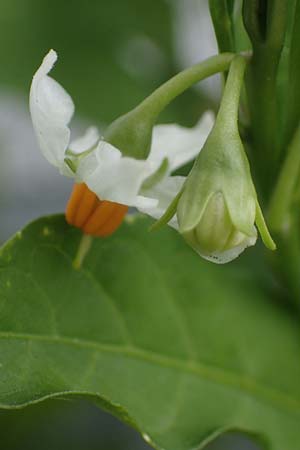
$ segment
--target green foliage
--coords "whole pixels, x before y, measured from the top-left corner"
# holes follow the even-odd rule
[[[12,409],[55,397],[83,396],[94,401],[140,430],[155,448],[169,450],[190,450],[201,447],[227,429],[238,429],[256,436],[268,448],[274,450],[297,450],[300,437],[299,425],[300,413],[300,361],[296,356],[300,349],[300,334],[297,318],[282,305],[271,300],[271,287],[265,267],[251,266],[251,258],[221,268],[203,261],[169,228],[155,234],[146,234],[150,221],[142,219],[129,220],[113,237],[105,240],[97,239],[80,270],[75,270],[71,264],[82,234],[66,224],[62,216],[37,220],[15,236],[1,251],[0,306],[0,403],[3,409]]]

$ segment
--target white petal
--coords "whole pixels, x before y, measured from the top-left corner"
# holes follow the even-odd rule
[[[214,114],[209,111],[204,114],[193,128],[187,128],[174,124],[156,125],[153,130],[151,150],[148,159],[158,168],[164,158],[168,158],[170,172],[175,170],[195,158],[202,148],[211,130],[214,123]]]
[[[154,208],[158,205],[159,201],[158,199],[151,198],[144,196],[140,195],[137,197],[137,201],[135,205],[136,208],[141,211],[144,212],[147,210]]]
[[[92,191],[96,193],[99,198],[131,206],[135,206],[139,201],[139,191],[144,180],[150,175],[151,171],[147,161],[122,156],[121,152],[116,148],[104,141],[100,141],[96,150],[85,157],[80,161],[77,171],[77,181],[85,182]]]
[[[224,264],[232,261],[238,257],[245,249],[256,244],[257,236],[253,236],[255,237],[249,237],[243,240],[243,242],[239,245],[223,252],[218,253],[217,251],[216,253],[209,255],[200,253],[194,248],[195,250],[200,256],[209,261],[218,264]]]
[[[172,177],[167,177],[159,183],[150,189],[146,191],[142,191],[144,200],[141,200],[137,207],[140,211],[158,220],[164,213],[174,198],[178,193],[181,189],[185,180],[185,177],[177,176]],[[169,225],[178,230],[178,224],[176,215],[170,220]],[[152,199],[157,201],[154,204],[148,201]]]
[[[95,127],[89,127],[86,131],[84,135],[73,141],[70,143],[69,148],[74,154],[78,155],[88,150],[93,148],[98,142],[100,137],[98,129]]]
[[[74,112],[74,105],[72,100],[68,93],[54,80],[46,75],[49,73],[57,59],[57,55],[55,51],[51,50],[45,57],[40,67],[35,74],[32,81],[30,92],[30,111],[35,132],[42,152],[49,162],[59,168],[63,171],[64,159],[65,151],[69,145],[70,135],[70,130],[67,126]]]

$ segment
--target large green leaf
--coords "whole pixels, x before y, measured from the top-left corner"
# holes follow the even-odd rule
[[[90,398],[139,429],[155,448],[171,450],[189,450],[199,448],[225,430],[239,429],[257,436],[272,450],[298,450],[300,439],[300,333],[297,319],[281,305],[271,301],[259,276],[242,262],[219,267],[203,261],[169,228],[155,234],[146,233],[150,221],[141,219],[126,224],[110,239],[95,241],[82,269],[73,269],[72,262],[81,234],[67,226],[62,216],[39,220],[28,226],[4,247],[1,254],[0,299],[0,403],[3,408],[15,408],[55,396],[80,395]]]

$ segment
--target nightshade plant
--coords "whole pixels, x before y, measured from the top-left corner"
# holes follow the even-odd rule
[[[69,124],[74,111],[73,101],[64,89],[48,75],[58,57],[53,50],[48,53],[33,78],[30,93],[30,111],[39,146],[45,157],[65,175],[74,178],[74,188],[67,205],[65,215],[39,219],[12,238],[1,250],[0,307],[0,406],[5,409],[22,407],[47,398],[85,396],[139,430],[153,448],[169,450],[188,450],[204,448],[214,438],[229,430],[239,430],[252,436],[264,448],[274,450],[297,450],[300,442],[300,374],[299,283],[300,251],[299,182],[300,148],[299,121],[300,2],[296,0],[210,0],[210,7],[220,53],[176,75],[161,86],[131,111],[114,121],[101,136],[96,128],[89,128],[82,138],[71,142]],[[224,81],[223,95],[215,118],[209,111],[190,129],[175,125],[157,125],[159,114],[171,101],[194,84],[216,73],[222,73]],[[194,160],[193,168],[186,177],[178,174],[185,163]],[[155,219],[156,223],[136,213],[127,214],[130,206]],[[258,232],[265,246],[257,245],[236,259],[247,247],[256,245]],[[161,231],[149,233],[150,226]]]

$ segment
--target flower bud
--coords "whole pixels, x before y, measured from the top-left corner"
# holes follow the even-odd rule
[[[179,231],[190,245],[203,257],[218,263],[225,263],[235,258],[247,247],[255,244],[257,233],[254,225],[256,216],[256,193],[251,177],[249,166],[238,134],[234,134],[216,124],[199,155],[193,168],[185,183],[177,208],[177,216],[179,224]]]
[[[217,263],[225,263],[230,261],[236,257],[246,248],[255,244],[257,237],[257,232],[253,225],[252,235],[248,235],[238,230],[232,221],[222,192],[216,192],[210,197],[199,221],[191,230],[179,230],[186,241],[190,245],[204,258]],[[177,210],[179,214],[180,208]]]
[[[247,247],[255,244],[257,236],[256,224],[266,246],[271,249],[275,249],[275,245],[268,231],[258,202],[255,188],[253,183],[247,158],[239,133],[237,123],[239,95],[242,84],[245,63],[241,57],[237,57],[232,63],[226,85],[220,109],[214,126],[195,162],[194,166],[186,180],[177,204],[177,217],[179,225],[179,231],[190,245],[203,257],[217,263],[225,263],[234,259]]]

